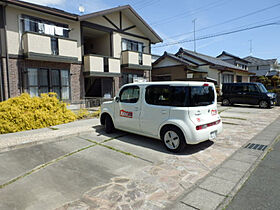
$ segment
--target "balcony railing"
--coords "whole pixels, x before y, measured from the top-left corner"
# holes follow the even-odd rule
[[[105,76],[105,75],[109,76],[114,74],[119,76],[120,72],[120,59],[106,56],[91,54],[89,55],[85,55],[84,58],[84,71],[89,73],[92,75],[101,75]]]
[[[152,65],[151,54],[142,53],[133,51],[123,51],[122,54],[122,65],[126,66],[137,67],[137,65],[140,69],[142,65],[143,68],[151,68]]]
[[[42,34],[38,34],[33,32],[25,32],[22,37],[24,54],[29,58],[36,57],[42,57],[60,60],[66,62],[67,59],[73,61],[77,61],[78,59],[77,41],[65,38],[54,37],[52,36]]]

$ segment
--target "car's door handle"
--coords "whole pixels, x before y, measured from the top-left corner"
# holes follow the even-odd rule
[[[198,111],[194,114],[197,115],[201,115],[201,113],[202,112]]]
[[[165,110],[161,110],[161,114],[167,114],[167,111]]]

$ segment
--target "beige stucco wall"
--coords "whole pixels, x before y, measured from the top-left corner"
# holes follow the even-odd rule
[[[121,69],[120,68],[120,61],[119,59],[109,58],[109,72],[114,73],[120,73]]]
[[[24,14],[52,21],[61,23],[68,24],[71,30],[69,34],[69,38],[75,40],[77,40],[77,47],[72,49],[71,51],[75,51],[75,54],[79,55],[78,56],[78,60],[81,61],[81,48],[80,27],[80,23],[75,21],[73,21],[55,16],[50,15],[32,10],[26,9],[24,8],[8,6],[6,11],[7,27],[7,31],[8,53],[11,54],[16,54],[14,55],[22,54],[20,42],[21,39],[20,34],[20,28],[19,24],[20,20],[20,15]],[[42,43],[38,43],[39,46]]]
[[[147,66],[151,66],[152,65],[151,56],[150,54],[143,54],[143,65]]]
[[[37,34],[25,33],[23,36],[24,53],[32,52],[33,53],[40,53],[50,55],[52,54],[51,50],[51,46],[50,37],[46,36],[38,35]]]
[[[75,41],[64,39],[58,39],[58,45],[59,51],[59,55],[64,56],[74,57],[78,57],[77,52],[76,50],[72,50],[77,48],[77,42]]]
[[[84,59],[84,70],[87,71],[104,72],[104,66],[103,59],[104,61],[103,57],[95,56],[85,56]]]
[[[136,52],[129,51],[125,51],[123,52],[122,53],[122,64],[133,64],[138,65],[139,63],[139,54]]]

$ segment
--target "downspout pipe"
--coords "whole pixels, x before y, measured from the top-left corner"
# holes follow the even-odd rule
[[[6,98],[6,101],[9,97],[10,99],[10,84],[9,79],[10,81],[9,74],[9,59],[8,48],[7,31],[6,13],[7,4],[5,4],[4,7],[3,11],[4,21],[4,38],[5,42],[6,54],[6,70],[7,82],[7,86],[8,98]]]

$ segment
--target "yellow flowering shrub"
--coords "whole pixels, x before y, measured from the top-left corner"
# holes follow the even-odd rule
[[[16,132],[26,130],[42,128],[56,125],[71,122],[77,119],[77,116],[71,111],[66,108],[66,103],[58,100],[55,93],[41,94],[41,97],[30,97],[30,95],[26,93],[21,94],[23,95],[17,97],[11,98],[6,101],[0,103],[0,134]]]
[[[100,114],[101,110],[99,107],[99,110],[95,111],[96,112],[91,113],[86,109],[82,109],[78,110],[76,114],[78,120],[79,119],[94,118],[98,118]]]
[[[82,119],[87,118],[90,114],[88,110],[86,109],[81,109],[76,113],[77,119]]]

